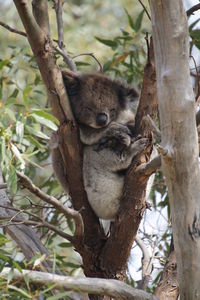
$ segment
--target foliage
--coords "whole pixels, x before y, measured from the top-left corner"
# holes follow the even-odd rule
[[[108,58],[104,64],[103,68],[104,72],[107,72],[111,74],[115,77],[124,78],[127,82],[136,84],[141,87],[143,76],[144,65],[146,61],[146,47],[144,39],[145,34],[149,30],[142,28],[142,22],[144,14],[144,9],[140,12],[135,21],[125,9],[125,11],[127,18],[127,24],[121,30],[121,34],[116,36],[112,39],[107,39],[96,37],[99,42],[109,47],[113,50],[113,54],[112,58]]]

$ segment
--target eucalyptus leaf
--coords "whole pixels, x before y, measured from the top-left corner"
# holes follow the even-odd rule
[[[16,287],[12,285],[8,285],[8,289],[15,290],[16,291],[25,297],[29,299],[33,299],[31,295],[30,295],[24,290],[20,288]]]
[[[14,154],[18,159],[21,163],[21,169],[24,169],[25,167],[25,162],[22,156],[22,155],[17,147],[12,143],[11,142],[11,147],[12,151]]]
[[[31,113],[30,116],[31,116],[39,123],[55,131],[58,129],[57,125],[50,120],[42,116],[40,116],[34,113]]]
[[[32,134],[37,137],[41,138],[45,140],[49,140],[50,139],[47,135],[42,132],[37,130],[33,127],[26,125],[25,126],[25,130],[30,134]]]
[[[115,48],[119,45],[118,44],[117,42],[112,40],[104,39],[97,37],[95,37],[98,41],[105,45],[110,47],[114,49]]]

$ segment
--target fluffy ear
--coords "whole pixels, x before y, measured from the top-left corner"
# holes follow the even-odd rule
[[[119,87],[118,93],[119,97],[120,105],[121,103],[122,107],[131,106],[133,103],[134,102],[138,101],[139,94],[135,88],[130,86],[121,84]]]
[[[62,70],[63,81],[66,89],[69,96],[73,96],[77,94],[79,90],[80,86],[80,80],[78,74],[67,69],[63,69],[65,70]]]

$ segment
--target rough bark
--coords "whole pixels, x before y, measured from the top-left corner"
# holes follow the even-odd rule
[[[177,268],[176,257],[174,249],[174,247],[170,247],[172,248],[170,251],[169,256],[165,265],[163,271],[162,277],[158,286],[156,289],[155,294],[160,300],[177,300],[179,295],[179,288],[177,276]]]
[[[199,282],[200,274],[200,184],[200,174],[198,158],[198,145],[195,114],[194,97],[190,77],[189,69],[188,32],[186,16],[181,0],[173,1],[149,0],[150,4],[152,19],[153,37],[157,77],[158,99],[161,125],[162,143],[161,151],[163,168],[169,190],[169,195],[172,219],[172,225],[178,269],[178,275],[180,290],[180,297],[185,300],[200,299],[200,286]]]

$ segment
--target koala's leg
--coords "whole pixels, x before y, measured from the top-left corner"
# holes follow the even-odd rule
[[[69,189],[67,179],[63,161],[61,153],[58,146],[58,137],[56,133],[53,133],[51,139],[50,143],[51,151],[52,164],[56,177],[66,193],[69,193]]]

